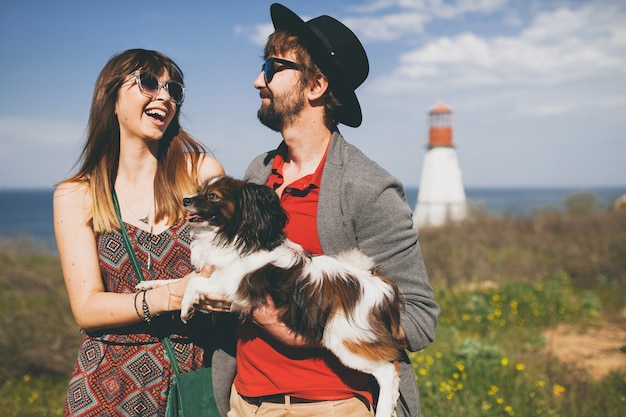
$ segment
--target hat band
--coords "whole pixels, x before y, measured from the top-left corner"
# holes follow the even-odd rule
[[[344,73],[345,69],[343,64],[340,59],[335,59],[335,52],[331,43],[326,35],[322,32],[314,25],[309,25],[309,27],[316,35],[328,52],[328,56],[331,57],[332,61],[339,69],[341,73]]]
[[[321,40],[324,46],[329,52],[330,55],[334,57],[335,53],[332,47],[332,45],[328,39],[316,26],[310,25],[310,29],[318,36],[319,40]]]

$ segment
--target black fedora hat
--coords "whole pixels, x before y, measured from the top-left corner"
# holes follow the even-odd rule
[[[337,121],[351,127],[358,127],[362,121],[362,112],[355,91],[367,78],[369,70],[369,63],[364,48],[354,33],[347,27],[336,19],[325,15],[317,17],[306,22],[286,7],[275,2],[269,9],[274,27],[278,30],[283,30],[299,37],[302,44],[310,54],[313,60],[329,80],[330,88],[342,104],[337,113]]]

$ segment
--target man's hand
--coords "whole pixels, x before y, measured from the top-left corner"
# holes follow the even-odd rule
[[[212,294],[205,294],[203,298],[198,303],[193,306],[195,310],[198,310],[208,312],[225,312],[227,313],[231,311],[231,303],[226,297],[222,295]]]
[[[264,304],[253,311],[253,322],[262,328],[275,339],[287,346],[292,347],[321,347],[321,345],[315,343],[311,343],[308,339],[294,332],[285,325],[278,317],[278,312],[272,298],[268,295]]]

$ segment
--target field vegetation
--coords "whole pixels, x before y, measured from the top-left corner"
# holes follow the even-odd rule
[[[525,217],[511,217],[477,213],[464,222],[421,231],[421,243],[430,278],[442,309],[436,341],[425,350],[411,354],[422,402],[422,414],[426,417],[473,416],[503,416],[618,417],[626,407],[626,212],[609,212],[590,195],[570,196],[563,211],[543,209]],[[58,258],[25,239],[0,240],[0,408],[4,416],[61,416],[67,381],[81,338],[68,305]],[[604,343],[601,349],[578,352],[590,340]]]

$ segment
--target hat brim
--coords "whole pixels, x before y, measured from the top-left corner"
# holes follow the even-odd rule
[[[362,114],[361,107],[354,91],[350,86],[351,84],[345,77],[330,53],[329,49],[307,23],[289,9],[281,4],[275,3],[270,6],[270,12],[274,28],[278,30],[283,30],[299,37],[302,44],[310,54],[313,60],[327,77],[333,92],[341,103],[336,115],[337,121],[351,127],[358,127],[362,121]]]

